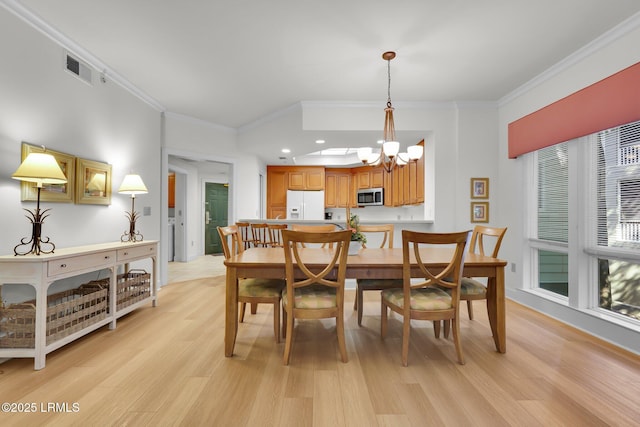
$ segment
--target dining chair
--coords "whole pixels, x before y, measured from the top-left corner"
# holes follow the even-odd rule
[[[354,310],[357,310],[357,323],[361,327],[364,301],[363,296],[364,291],[377,290],[382,290],[392,288],[402,288],[402,279],[357,279],[356,284],[356,296],[354,300]],[[382,248],[386,247],[393,248],[394,228],[394,224],[385,224],[383,225],[360,225],[359,230],[370,240],[370,236],[377,236],[381,241],[379,247]],[[366,248],[366,243],[362,245]]]
[[[283,361],[286,366],[290,361],[293,339],[295,319],[312,319],[335,318],[338,346],[343,363],[348,362],[344,332],[344,288],[346,273],[347,253],[351,235],[349,230],[326,232],[302,232],[290,230],[282,230],[285,257],[286,275],[286,285],[282,295],[283,319],[285,342]],[[333,248],[327,249],[324,257],[318,257],[317,251],[311,254],[301,244],[333,244]]]
[[[240,306],[239,321],[242,323],[244,319],[245,307],[247,303],[254,305],[261,303],[273,304],[274,315],[274,331],[276,342],[280,343],[280,309],[281,293],[285,286],[285,279],[240,278],[238,281],[238,302],[242,305]],[[227,260],[231,255],[240,253],[244,251],[244,247],[239,229],[236,225],[222,227],[218,226],[217,229],[222,243],[224,255]],[[231,245],[228,244],[230,239]]]
[[[251,224],[248,222],[236,222],[235,224],[238,228],[244,245],[244,249],[247,249],[253,246],[253,237],[251,228]]]
[[[266,223],[252,223],[251,226],[253,241],[253,247],[269,247],[270,245],[269,234],[268,227]]]
[[[460,340],[459,311],[460,285],[464,260],[471,231],[451,233],[428,233],[402,230],[403,254],[403,288],[386,289],[381,292],[381,336],[385,339],[387,332],[388,308],[402,316],[402,364],[407,367],[411,319],[433,321],[434,329],[440,329],[440,321],[451,320],[456,353],[459,364],[465,363]],[[419,249],[426,246],[445,247],[453,246],[452,256],[443,267],[428,267],[423,260]],[[421,272],[420,279],[412,282],[411,277],[412,262]],[[449,289],[450,293],[443,291],[441,287]]]
[[[291,229],[294,231],[296,231],[322,233],[332,232],[336,230],[336,226],[332,224],[324,225],[316,225],[296,224],[292,224]],[[322,244],[321,247],[329,246],[331,249],[334,243]],[[305,247],[305,243],[301,243],[301,247]]]
[[[269,241],[271,247],[283,247],[281,231],[288,228],[288,224],[266,224],[269,232]]]
[[[476,225],[474,228],[469,248],[469,253],[476,253],[482,255],[487,255],[493,258],[497,258],[503,238],[507,230],[507,227],[501,228]],[[461,290],[460,299],[467,301],[467,307],[469,319],[473,319],[473,310],[472,301],[476,300],[487,299],[487,286],[480,282],[469,277],[463,277],[461,283]]]
[[[473,231],[469,248],[469,253],[476,253],[482,255],[487,255],[493,258],[497,258],[502,240],[507,230],[507,227],[501,228],[476,225]],[[473,321],[473,301],[478,300],[487,300],[487,286],[483,283],[475,279],[468,277],[463,277],[461,281],[460,301],[466,301],[469,319]],[[444,322],[444,337],[448,339],[450,327],[449,322]],[[436,337],[438,336],[436,331]]]

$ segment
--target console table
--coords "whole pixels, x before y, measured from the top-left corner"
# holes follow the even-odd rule
[[[111,330],[116,327],[116,319],[149,302],[155,307],[157,303],[157,263],[158,241],[124,242],[97,244],[71,248],[56,249],[55,253],[48,254],[19,256],[10,255],[0,256],[0,292],[3,284],[21,284],[34,286],[35,292],[35,342],[33,348],[0,348],[0,357],[33,357],[35,371],[45,367],[45,356],[49,353],[107,324]],[[100,270],[110,270],[110,275],[108,311],[106,317],[87,327],[47,345],[46,336],[47,294],[50,286],[54,281]],[[128,271],[129,263],[150,258],[152,265],[149,297],[117,310],[117,274],[119,266],[123,266],[125,271]]]

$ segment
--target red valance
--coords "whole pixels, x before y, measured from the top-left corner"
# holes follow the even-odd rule
[[[626,123],[640,120],[640,62],[625,69],[509,124],[508,129],[509,158],[515,158],[520,155]]]

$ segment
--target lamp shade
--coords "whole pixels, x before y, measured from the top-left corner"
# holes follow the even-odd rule
[[[133,195],[140,194],[144,194],[148,193],[148,191],[140,176],[136,174],[129,174],[125,176],[125,177],[121,185],[118,190],[118,193],[123,194],[129,194]]]
[[[399,142],[395,141],[387,141],[383,144],[383,148],[385,155],[389,157],[393,157],[397,155],[399,151]]]
[[[362,147],[357,149],[357,155],[360,161],[365,162],[370,158],[372,153],[372,149],[369,147]]]
[[[422,157],[423,151],[423,147],[419,145],[413,145],[415,146],[410,146],[408,147],[408,151],[409,159],[414,160],[420,159]]]
[[[65,184],[67,180],[61,168],[53,155],[45,153],[30,153],[12,176],[12,178],[23,181],[34,182],[40,187],[44,184]]]

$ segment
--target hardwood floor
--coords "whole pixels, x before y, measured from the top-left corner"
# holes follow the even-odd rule
[[[507,354],[496,353],[483,304],[478,301],[473,322],[462,316],[461,333],[466,365],[457,365],[452,340],[435,339],[431,325],[425,322],[413,323],[408,368],[401,367],[401,325],[397,315],[390,318],[388,338],[379,339],[380,303],[376,293],[365,293],[363,327],[357,327],[356,312],[352,310],[354,291],[349,291],[345,309],[348,364],[340,363],[333,321],[310,321],[298,322],[290,366],[282,365],[283,345],[273,342],[272,314],[268,305],[260,305],[257,315],[248,315],[239,328],[234,358],[224,358],[224,276],[197,278],[220,270],[221,257],[204,257],[191,265],[175,264],[189,280],[170,284],[160,291],[158,308],[144,307],[121,319],[116,330],[101,329],[48,355],[45,370],[33,371],[33,359],[14,359],[0,365],[0,401],[36,405],[36,413],[0,413],[0,425],[165,426],[174,425],[197,426],[288,426],[423,426],[427,425],[482,426],[639,425],[640,359],[512,302],[507,303]],[[57,410],[47,409],[49,403],[58,404]]]

